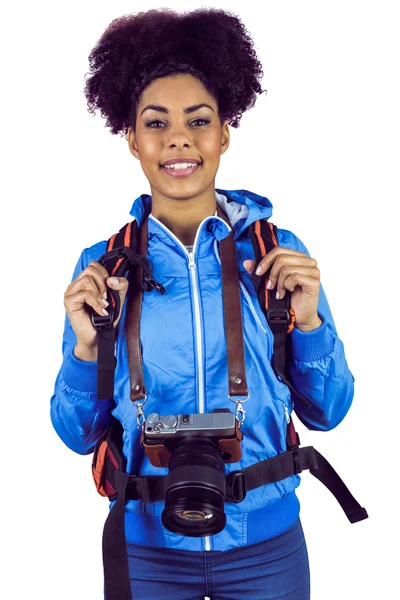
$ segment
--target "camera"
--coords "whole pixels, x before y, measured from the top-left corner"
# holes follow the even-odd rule
[[[193,537],[213,535],[219,532],[225,527],[226,521],[224,510],[225,486],[225,463],[237,462],[241,457],[241,443],[243,435],[239,428],[239,424],[233,413],[228,409],[215,409],[212,413],[192,414],[185,414],[161,416],[156,413],[151,413],[144,422],[141,443],[152,465],[158,467],[168,467],[165,496],[165,507],[161,517],[164,527],[172,532]]]

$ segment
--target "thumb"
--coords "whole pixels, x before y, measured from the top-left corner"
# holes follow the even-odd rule
[[[108,286],[119,293],[121,301],[121,304],[123,304],[128,288],[128,280],[124,277],[108,277],[106,281]]]
[[[128,280],[123,277],[108,277],[106,281],[108,286],[112,289],[118,292],[120,297],[120,311],[118,317],[114,323],[114,327],[117,326],[121,317],[123,307],[128,288]]]
[[[255,260],[247,259],[243,261],[243,265],[247,271],[248,271],[251,275],[254,270],[256,265],[256,261]]]

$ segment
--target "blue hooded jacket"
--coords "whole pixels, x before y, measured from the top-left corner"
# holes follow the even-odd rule
[[[219,242],[231,232],[226,222],[215,215],[205,218],[199,225],[191,254],[169,229],[151,214],[151,196],[143,194],[134,201],[130,214],[140,225],[148,214],[148,257],[153,267],[153,278],[165,287],[164,296],[154,291],[143,295],[140,330],[147,401],[144,407],[146,415],[155,412],[161,415],[210,412],[216,408],[235,409],[229,398]],[[226,466],[226,474],[286,451],[286,426],[292,409],[309,430],[330,430],[341,422],[350,407],[354,392],[354,379],[347,365],[343,345],[337,333],[324,290],[320,287],[318,312],[323,324],[311,332],[292,331],[292,355],[290,370],[294,389],[312,401],[312,407],[308,407],[292,396],[287,386],[278,380],[271,366],[274,339],[258,301],[254,287],[242,261],[255,258],[248,228],[255,220],[271,218],[272,206],[267,198],[245,190],[231,191],[216,189],[216,200],[229,218],[237,249],[241,296],[246,374],[250,397],[246,405],[246,418],[243,425],[242,459]],[[81,454],[89,454],[114,415],[123,424],[123,452],[127,460],[127,473],[139,475],[166,475],[168,470],[151,465],[141,446],[135,408],[131,402],[125,333],[126,303],[122,311],[115,348],[117,363],[115,375],[114,400],[97,400],[97,362],[82,361],[73,354],[76,338],[66,315],[62,349],[63,359],[51,401],[51,420],[58,435],[70,449]],[[238,504],[224,503],[228,522],[222,532],[210,537],[198,538],[177,535],[166,530],[160,523],[164,502],[127,501],[125,511],[126,538],[128,543],[193,551],[212,550],[222,551],[262,541],[280,534],[295,522],[299,514],[299,504],[295,491],[300,482],[300,475],[292,475],[283,480],[258,487],[248,492],[244,500]],[[71,280],[106,251],[106,240],[83,250]],[[278,245],[310,254],[304,245],[292,232],[278,228]]]

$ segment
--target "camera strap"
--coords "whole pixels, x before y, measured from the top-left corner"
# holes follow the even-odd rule
[[[248,396],[244,357],[244,348],[239,278],[235,243],[232,229],[228,236],[220,241],[220,246],[225,330],[227,350],[229,396]],[[142,265],[138,263],[128,295],[126,334],[130,380],[130,397],[132,402],[136,404],[146,398],[144,381],[142,356],[139,331],[143,291],[143,270]],[[138,254],[145,257],[147,253],[148,233],[148,219],[146,219],[138,232]],[[227,217],[218,205],[218,216],[230,225]]]

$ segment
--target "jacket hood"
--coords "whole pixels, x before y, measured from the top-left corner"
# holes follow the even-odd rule
[[[271,217],[273,205],[268,198],[243,189],[239,190],[225,190],[216,188],[216,201],[226,214],[234,231],[235,238],[239,237],[244,230],[252,223],[260,219],[267,219]],[[130,213],[133,218],[137,220],[139,227],[143,221],[151,212],[151,203],[152,197],[147,194],[143,194],[134,200]]]

